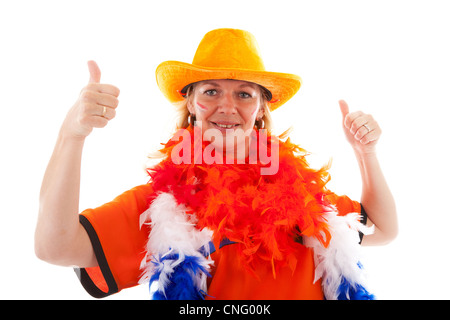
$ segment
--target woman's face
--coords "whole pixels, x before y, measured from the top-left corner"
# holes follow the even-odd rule
[[[202,126],[203,130],[212,129],[217,129],[225,134],[227,129],[235,130],[240,129],[246,131],[253,128],[256,120],[262,118],[263,112],[261,106],[261,90],[258,85],[250,82],[234,80],[208,80],[197,83],[192,98],[188,104],[189,111],[196,116],[196,121],[202,121]]]
[[[193,92],[189,98],[188,106],[189,112],[195,116],[197,124],[201,120],[202,131],[203,135],[208,129],[215,129],[219,131],[224,138],[228,135],[236,133],[240,129],[245,133],[250,132],[254,127],[256,119],[261,119],[263,115],[261,88],[256,84],[250,82],[235,80],[208,80],[197,83]]]

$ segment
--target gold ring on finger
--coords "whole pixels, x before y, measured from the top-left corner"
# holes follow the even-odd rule
[[[369,133],[371,131],[368,125],[366,124],[363,125],[367,130]]]

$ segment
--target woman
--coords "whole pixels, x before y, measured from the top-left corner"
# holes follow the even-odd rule
[[[100,71],[94,61],[89,62],[90,80],[64,121],[41,187],[39,216],[36,231],[36,253],[39,258],[54,264],[79,266],[76,271],[85,289],[95,297],[102,297],[149,280],[153,299],[369,299],[374,297],[364,288],[358,252],[359,243],[372,245],[389,243],[397,234],[395,203],[381,172],[375,148],[382,131],[372,117],[361,112],[350,113],[346,102],[340,101],[344,131],[360,165],[363,185],[361,204],[344,196],[337,196],[324,187],[329,178],[325,168],[313,171],[304,159],[305,152],[288,140],[284,141],[270,134],[271,121],[269,113],[290,99],[299,89],[301,82],[299,76],[265,71],[254,37],[246,31],[231,29],[218,29],[207,33],[198,47],[192,64],[170,61],[162,63],[156,70],[158,86],[169,101],[178,105],[180,116],[177,132],[161,151],[165,158],[153,168],[149,168],[150,182],[126,192],[103,206],[78,213],[81,155],[85,139],[95,127],[103,127],[115,116],[119,92],[116,87],[100,83]],[[370,236],[359,220],[374,228]]]

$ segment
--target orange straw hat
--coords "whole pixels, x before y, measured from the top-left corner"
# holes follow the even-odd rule
[[[175,61],[167,61],[160,64],[156,70],[156,77],[158,86],[167,99],[172,103],[182,101],[189,85],[199,81],[215,79],[232,79],[252,82],[260,85],[270,91],[271,99],[269,107],[272,112],[294,96],[301,86],[301,78],[293,74],[270,72],[266,71],[258,49],[258,45],[254,36],[246,31],[234,29],[217,29],[209,32],[204,36],[197,49],[192,64]]]

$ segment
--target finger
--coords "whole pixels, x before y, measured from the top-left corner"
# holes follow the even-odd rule
[[[105,106],[109,108],[113,108],[114,109],[118,107],[119,101],[116,97],[108,94],[103,93],[99,93],[99,96],[96,102],[98,105]]]
[[[343,119],[345,119],[346,115],[349,113],[349,109],[348,105],[344,100],[340,100],[339,103],[342,115],[343,115]]]
[[[108,120],[112,120],[115,116],[116,115],[116,111],[114,108],[110,108],[105,106],[98,106],[101,107],[97,110],[99,110],[95,116],[103,117],[104,118]]]
[[[78,120],[82,125],[93,128],[94,127],[103,127],[108,123],[108,119],[100,116],[103,112],[103,107],[100,106],[94,103],[88,103],[83,105],[83,109],[79,116],[79,120]]]
[[[354,134],[355,139],[360,141],[360,140],[368,134],[374,130],[367,124],[363,124],[358,128]]]
[[[380,138],[381,134],[381,129],[377,128],[371,131],[366,134],[359,140],[361,144],[366,145],[370,143],[374,143],[375,142]]]
[[[89,83],[100,83],[101,76],[101,72],[96,62],[92,60],[91,60],[87,62],[90,75]]]
[[[374,125],[370,126],[369,123],[372,123],[372,117],[363,113],[360,114],[354,118],[351,124],[349,129],[352,134],[356,134],[356,133],[359,129],[365,125],[369,125],[368,126],[370,130],[374,128]]]
[[[360,111],[355,111],[357,112],[348,113],[345,117],[344,121],[344,125],[347,129],[351,129],[354,125],[359,124],[354,122],[359,118],[365,115]],[[364,123],[360,123],[361,126]],[[356,127],[355,129],[357,129]],[[352,133],[354,133],[353,131]],[[359,126],[358,127],[359,129]]]
[[[116,114],[116,110],[113,108],[108,107],[99,105],[94,103],[90,103],[85,105],[82,118],[86,122],[91,124],[92,126],[92,121],[97,121],[103,122],[103,120],[105,120],[110,120],[114,118]],[[102,120],[95,119],[97,118],[102,118],[104,119]]]
[[[81,97],[82,101],[89,103],[93,103],[104,106],[108,107],[115,108],[118,106],[119,100],[114,96],[109,94],[96,92],[94,91],[86,90],[82,92]]]
[[[120,90],[116,86],[108,84],[90,83],[87,87],[89,90],[94,91],[100,93],[108,94],[114,96],[114,97],[118,97],[120,93]]]

